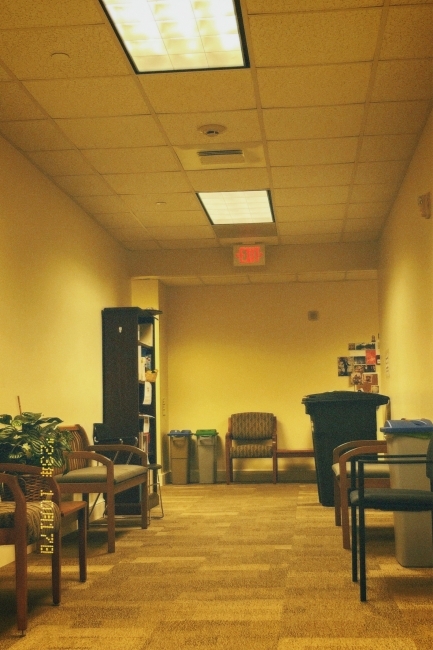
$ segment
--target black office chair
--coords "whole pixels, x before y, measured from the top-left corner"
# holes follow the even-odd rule
[[[433,437],[429,444],[426,455],[394,455],[384,454],[379,456],[367,454],[351,459],[351,490],[349,495],[352,523],[352,582],[358,582],[358,554],[359,556],[359,570],[360,600],[363,602],[367,600],[366,593],[366,555],[365,532],[365,508],[394,512],[421,512],[430,511],[432,515],[432,535],[433,533]],[[430,481],[431,491],[412,489],[380,488],[365,488],[365,465],[370,463],[397,464],[426,464],[426,475]]]

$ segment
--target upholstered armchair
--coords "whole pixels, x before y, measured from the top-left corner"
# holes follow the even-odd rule
[[[226,480],[229,485],[233,480],[233,459],[247,459],[268,458],[272,459],[273,482],[277,483],[277,423],[276,418],[272,413],[256,412],[244,412],[231,415],[228,421],[228,430],[225,441],[226,463]]]

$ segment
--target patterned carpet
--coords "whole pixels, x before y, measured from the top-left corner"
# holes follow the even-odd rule
[[[394,558],[391,514],[372,513],[369,518],[368,569],[368,603],[360,603],[358,587],[350,581],[350,552],[342,549],[340,529],[334,526],[332,509],[318,505],[316,485],[280,484],[207,485],[165,486],[163,490],[165,518],[153,521],[147,531],[131,526],[131,520],[119,520],[116,537],[116,553],[107,555],[105,528],[93,526],[89,534],[89,581],[79,584],[75,533],[65,538],[62,606],[51,606],[47,556],[30,555],[30,616],[27,637],[21,637],[15,629],[13,591],[13,565],[0,569],[0,650],[184,650],[311,650],[321,648],[344,650],[430,650],[433,646],[433,569],[403,569]]]

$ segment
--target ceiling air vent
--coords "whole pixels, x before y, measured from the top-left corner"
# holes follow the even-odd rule
[[[244,153],[242,149],[220,149],[216,150],[203,150],[197,152],[202,165],[212,165],[222,163],[241,163],[245,162]]]

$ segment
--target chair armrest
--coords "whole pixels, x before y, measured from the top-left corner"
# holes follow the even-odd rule
[[[346,442],[334,448],[333,453],[333,464],[339,462],[340,455],[355,448],[359,448],[359,447],[376,445],[380,448],[385,447],[386,450],[387,443],[386,440],[357,440]]]
[[[106,452],[128,452],[137,456],[141,459],[141,465],[146,466],[148,465],[148,457],[147,452],[137,447],[131,445],[121,444],[99,444],[97,445],[92,445],[88,447],[88,450],[92,450],[92,454],[99,451]],[[98,453],[95,455],[99,455]]]
[[[58,505],[59,505],[61,499],[59,487],[53,476],[48,476],[42,475],[42,468],[40,467],[14,463],[0,463],[0,472],[17,475],[17,474],[28,475],[43,476],[43,480],[49,488],[52,493],[52,501]]]

